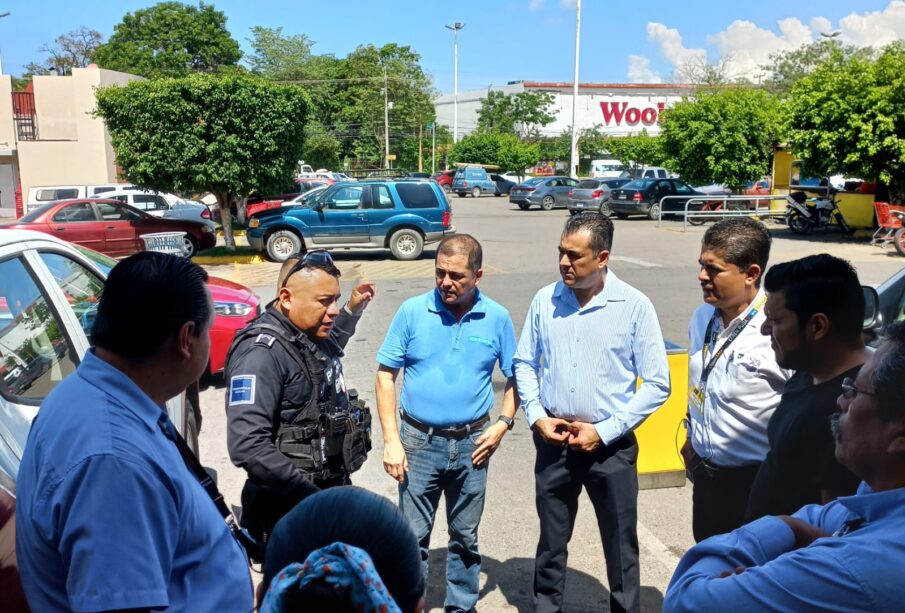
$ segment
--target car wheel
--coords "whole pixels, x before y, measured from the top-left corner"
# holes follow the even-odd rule
[[[463,198],[465,198],[467,194],[465,193],[467,192],[457,192],[458,197]]]
[[[520,210],[525,211],[529,209],[530,208],[530,204],[522,202],[518,202],[518,206]]]
[[[894,245],[897,252],[901,255],[905,256],[905,228],[901,228],[895,231],[894,238]]]
[[[551,196],[545,196],[541,203],[541,209],[548,211],[553,209],[555,204],[555,199]]]
[[[472,196],[476,198],[480,197],[481,195],[481,189],[478,187],[474,187],[471,192]]]
[[[446,184],[442,185],[442,187],[445,193],[451,193],[452,191],[452,189],[450,185],[449,184]]]
[[[661,211],[661,207],[660,203],[655,203],[651,205],[651,206],[648,212],[648,216],[650,220],[655,220],[659,219]]]
[[[606,217],[611,217],[611,211],[607,202],[601,202],[601,203],[597,211],[602,215]]]
[[[198,244],[196,240],[192,235],[186,234],[183,240],[183,257],[190,258],[197,254],[198,248]]]
[[[184,438],[187,445],[197,457],[200,457],[199,450],[199,432],[197,414],[197,410],[192,401],[187,397],[185,403],[185,409],[186,413],[185,420],[185,429]]]
[[[275,262],[282,262],[301,251],[303,246],[301,238],[292,231],[284,230],[279,230],[270,235],[267,240],[266,249],[269,258]]]
[[[812,228],[808,220],[797,211],[791,210],[786,217],[787,224],[791,231],[796,234],[807,234]]]
[[[389,243],[390,249],[392,254],[395,259],[404,261],[417,259],[421,254],[423,250],[424,241],[421,235],[418,231],[411,229],[402,229],[395,232],[391,237]]]

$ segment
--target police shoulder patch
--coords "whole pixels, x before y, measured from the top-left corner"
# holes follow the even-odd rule
[[[254,404],[255,398],[255,393],[256,375],[238,375],[231,378],[229,388],[229,406],[249,404]]]
[[[276,340],[274,336],[264,333],[262,333],[257,336],[255,340],[255,344],[264,345],[268,346],[268,347],[272,346],[275,341]]]

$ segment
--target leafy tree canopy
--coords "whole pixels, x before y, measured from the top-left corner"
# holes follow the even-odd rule
[[[611,138],[606,141],[606,149],[626,167],[645,165],[662,166],[666,165],[666,157],[661,139],[649,135],[645,129],[641,133],[618,138]]]
[[[518,135],[523,138],[531,137],[536,138],[540,136],[540,129],[554,121],[555,115],[550,111],[553,104],[553,96],[548,92],[525,91],[514,94],[507,94],[498,90],[491,90],[483,101],[479,110],[477,127],[479,131]]]
[[[24,67],[27,75],[41,75],[48,74],[48,69],[53,68],[61,75],[70,75],[73,68],[87,66],[93,62],[96,51],[103,41],[102,35],[94,30],[83,26],[77,29],[58,36],[55,40],[53,45],[42,45],[38,50],[47,56],[42,61],[29,63]]]
[[[540,147],[535,143],[523,143],[515,135],[491,133],[474,133],[464,138],[452,146],[449,153],[449,161],[456,163],[472,163],[498,165],[502,171],[511,170],[520,172],[527,167],[533,166],[540,158]]]
[[[758,178],[768,172],[774,146],[780,138],[781,115],[779,99],[765,90],[748,87],[727,87],[698,92],[694,98],[686,99],[676,104],[663,113],[661,139],[667,165],[692,184],[723,183],[734,189],[741,188],[746,181]]]
[[[151,78],[170,76],[183,76],[193,72],[214,72],[222,67],[235,66],[241,56],[238,42],[226,31],[226,14],[201,1],[197,7],[176,2],[162,2],[151,7],[126,14],[116,27],[108,42],[97,49],[95,58],[99,66]]]
[[[127,180],[150,189],[188,193],[212,192],[217,198],[228,246],[233,247],[228,205],[234,196],[243,196],[254,190],[265,192],[282,186],[294,173],[301,151],[308,100],[307,95],[296,86],[274,84],[261,79],[243,75],[215,75],[196,74],[181,78],[131,82],[125,86],[102,88],[97,95],[97,114],[105,120],[110,133],[118,164]]]
[[[845,44],[834,38],[823,38],[813,43],[803,45],[797,49],[770,54],[770,63],[760,68],[770,74],[766,84],[772,91],[781,94],[789,94],[797,81],[811,73],[818,67],[824,64],[837,54],[841,54],[841,59],[851,59],[857,57],[868,60],[874,52],[868,48],[859,48]]]
[[[905,43],[898,41],[888,46],[874,59],[862,54],[849,54],[841,49],[834,50],[825,61],[793,84],[790,98],[785,107],[789,143],[796,154],[804,160],[806,171],[822,176],[840,173],[902,186],[905,181]]]

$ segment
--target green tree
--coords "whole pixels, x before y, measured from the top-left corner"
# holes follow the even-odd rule
[[[626,167],[632,167],[640,165],[650,165],[659,166],[668,165],[661,138],[649,135],[645,129],[640,133],[618,138],[607,139],[605,148]]]
[[[283,27],[271,28],[256,26],[251,28],[252,36],[248,40],[253,52],[245,57],[245,61],[252,72],[273,80],[294,80],[308,77],[312,58],[311,48],[314,43],[304,33],[285,37],[282,33]]]
[[[498,90],[491,90],[483,101],[478,112],[477,127],[479,131],[518,135],[523,138],[537,138],[540,134],[540,129],[554,121],[555,116],[551,111],[553,104],[553,96],[548,92],[536,92],[530,91],[508,94]]]
[[[666,158],[666,165],[692,184],[723,183],[734,189],[742,188],[746,181],[760,177],[768,172],[774,146],[780,138],[780,103],[777,97],[764,90],[747,87],[727,87],[719,89],[698,92],[694,98],[684,99],[663,113],[660,139]]]
[[[105,120],[110,133],[118,164],[127,180],[145,188],[182,193],[212,192],[217,198],[228,250],[236,248],[231,228],[230,205],[234,197],[243,197],[254,189],[263,192],[283,186],[293,175],[301,152],[308,100],[306,94],[296,86],[275,84],[246,75],[215,75],[196,74],[181,78],[132,82],[99,90],[97,96],[97,114]]]
[[[302,150],[301,157],[315,169],[320,168],[335,169],[340,167],[341,142],[321,126],[314,124],[305,129],[307,133]]]
[[[96,52],[103,41],[103,36],[95,30],[83,26],[75,30],[62,34],[56,38],[53,45],[42,45],[38,51],[45,54],[45,58],[39,62],[33,62],[26,65],[25,70],[28,76],[37,74],[41,75],[48,74],[48,69],[53,68],[61,75],[70,75],[73,68],[86,66],[92,63]]]
[[[587,128],[583,128],[578,131],[577,140],[579,168],[587,169],[593,156],[607,151],[607,146],[610,141],[600,130],[600,124]],[[571,157],[571,127],[564,129],[556,139],[547,139],[539,142],[541,159],[564,161],[569,161]]]
[[[845,44],[834,38],[823,38],[815,42],[803,45],[796,49],[771,54],[769,63],[759,67],[769,75],[765,83],[772,91],[784,95],[789,94],[797,81],[810,74],[817,68],[837,56],[843,60],[847,60],[855,58],[868,59],[872,56],[873,52],[870,48],[859,48]]]
[[[502,170],[511,170],[520,172],[525,168],[534,165],[540,158],[540,146],[535,143],[523,143],[515,135],[492,133],[474,133],[464,138],[452,146],[449,153],[449,159],[454,163],[470,163],[496,165]]]
[[[227,31],[225,14],[202,2],[197,7],[176,2],[162,2],[151,7],[126,14],[115,29],[108,42],[97,49],[95,59],[101,67],[153,78],[167,76],[183,76],[193,72],[215,72],[222,67],[235,66],[241,56],[238,42]]]
[[[861,54],[849,55],[840,50],[833,51],[829,58],[808,74],[797,80],[792,87],[790,100],[785,106],[789,143],[796,154],[804,160],[806,172],[822,176],[842,173],[871,180],[878,180],[901,187],[905,181],[905,67],[905,43],[898,41],[883,49],[874,60]]]

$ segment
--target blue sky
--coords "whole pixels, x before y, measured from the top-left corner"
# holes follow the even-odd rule
[[[572,81],[575,19],[574,0],[463,0],[453,1],[295,0],[219,0],[210,3],[227,15],[227,27],[247,52],[251,26],[282,27],[285,34],[303,33],[316,42],[314,52],[344,56],[360,44],[380,45],[391,42],[409,45],[422,55],[422,66],[433,76],[435,87],[442,92],[453,91],[453,34],[443,26],[460,20],[467,25],[459,34],[459,90],[506,84],[511,80]],[[675,64],[705,56],[711,61],[728,54],[733,73],[755,80],[762,72],[758,69],[770,52],[794,47],[816,38],[821,31],[840,31],[842,40],[859,45],[877,45],[905,36],[905,0],[763,0],[745,3],[722,0],[649,0],[645,2],[622,0],[583,0],[580,82],[651,82],[672,80]],[[155,3],[137,0],[0,0],[0,13],[8,11],[12,14],[0,20],[0,47],[4,73],[19,75],[26,63],[43,58],[37,49],[58,35],[85,25],[109,36],[124,14]]]

